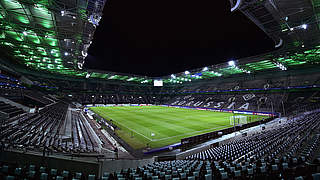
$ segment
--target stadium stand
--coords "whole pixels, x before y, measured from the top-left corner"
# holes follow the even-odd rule
[[[41,149],[46,149],[55,152],[98,152],[98,146],[85,120],[81,117],[79,112],[72,112],[70,123],[66,118],[68,108],[68,104],[61,102],[57,102],[57,103],[47,106],[39,111],[39,113],[29,114],[5,123],[2,126],[1,141],[5,143],[5,146],[9,147],[11,146],[36,150]],[[66,134],[67,122],[72,131],[72,135]]]
[[[254,132],[250,135],[246,137],[238,137],[225,143],[218,147],[212,148],[202,152],[188,156],[183,160],[156,162],[143,166],[135,168],[123,169],[117,172],[104,172],[101,179],[135,179],[139,178],[144,179],[267,179],[271,178],[280,179],[294,179],[300,177],[304,179],[314,179],[319,175],[318,171],[320,167],[320,159],[318,155],[318,150],[320,138],[320,112],[318,110],[296,116],[276,125],[273,124],[269,129],[264,132]],[[9,165],[5,163],[1,163],[1,176],[9,178],[20,178],[27,177],[43,179],[44,176],[50,179],[60,176],[72,179],[85,174],[80,172],[76,173],[70,173],[66,170],[58,173],[53,173],[44,167],[36,167],[32,165],[28,167],[24,167],[17,165]],[[85,175],[90,179],[94,175]]]

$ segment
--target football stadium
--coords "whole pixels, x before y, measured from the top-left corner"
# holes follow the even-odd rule
[[[218,2],[172,2],[107,0],[0,0],[0,179],[13,180],[160,180],[280,179],[287,180],[320,179],[320,0],[222,0]]]

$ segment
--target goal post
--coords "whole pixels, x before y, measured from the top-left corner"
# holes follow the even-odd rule
[[[247,116],[238,115],[236,116],[230,116],[230,125],[246,124],[247,124]]]

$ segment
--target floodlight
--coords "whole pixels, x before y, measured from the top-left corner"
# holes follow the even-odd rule
[[[204,67],[202,71],[208,71],[208,67]]]
[[[185,71],[185,75],[187,75],[191,73],[189,71]]]
[[[235,61],[231,60],[233,61],[230,61],[228,62],[229,66],[235,66]]]
[[[301,27],[304,29],[307,29],[307,24],[303,24]]]

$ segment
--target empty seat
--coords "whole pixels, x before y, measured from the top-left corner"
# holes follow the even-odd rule
[[[62,173],[62,176],[66,178],[69,176],[69,171],[64,170]]]
[[[50,174],[52,176],[56,176],[57,174],[57,169],[51,169]]]
[[[277,171],[278,170],[278,166],[276,165],[272,165],[272,171]]]
[[[46,170],[46,168],[41,166],[39,170],[40,173],[44,173]]]
[[[34,178],[36,173],[35,171],[29,171],[28,174],[29,179],[30,178]]]
[[[40,180],[47,180],[48,176],[48,174],[46,173],[41,173]]]
[[[314,173],[316,174],[312,174],[313,180],[320,180],[320,173]]]
[[[6,176],[6,178],[4,179],[9,180],[14,180],[16,178],[13,176]]]
[[[8,171],[9,167],[6,165],[5,164],[2,168],[2,172],[4,173],[8,173]]]
[[[95,175],[90,174],[88,177],[88,180],[95,180]]]
[[[22,169],[21,168],[17,168],[16,167],[15,172],[14,174],[20,176],[18,175],[22,175],[21,174]]]
[[[212,180],[212,175],[210,174],[206,174],[205,176],[205,180]]]
[[[171,175],[165,175],[165,180],[167,180],[171,179]]]
[[[65,178],[61,176],[57,176],[56,179],[57,180],[63,180]]]
[[[77,179],[81,179],[82,173],[77,172],[76,174],[75,172],[75,178]],[[106,177],[108,176],[104,176],[102,177]]]
[[[221,172],[221,179],[228,179],[228,177],[227,172],[223,172],[222,174]]]
[[[236,170],[235,172],[234,170],[234,176],[236,177],[240,177],[241,175],[241,171],[240,170]]]

